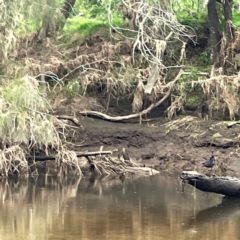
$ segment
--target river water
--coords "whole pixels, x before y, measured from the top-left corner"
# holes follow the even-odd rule
[[[65,179],[47,176],[11,181],[1,180],[0,185],[0,240],[15,240],[20,239],[25,240],[60,239],[58,240],[87,239],[131,240],[194,239],[229,240],[240,239],[240,199],[225,199],[220,195],[203,193],[190,186],[186,186],[183,194],[179,178],[166,176],[164,173],[155,176],[147,177],[132,178],[124,180],[104,178],[106,179],[69,178]]]

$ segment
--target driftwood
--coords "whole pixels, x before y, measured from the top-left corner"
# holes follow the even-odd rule
[[[180,70],[178,74],[175,79],[171,82],[170,83],[172,84],[169,84],[169,89],[166,93],[164,97],[157,102],[152,104],[146,109],[138,113],[128,115],[124,116],[111,116],[100,112],[94,111],[80,111],[80,114],[98,118],[109,121],[118,122],[131,119],[140,117],[148,113],[155,108],[165,101],[170,95],[173,87],[176,81],[181,77],[184,72],[183,70]]]
[[[128,154],[128,153],[124,147],[120,152],[119,150],[118,157],[120,160],[121,156],[122,156],[124,160],[130,160],[130,158]]]
[[[112,153],[119,150],[114,150],[112,151],[102,151],[86,152],[88,151],[84,152],[77,152],[77,157],[85,157],[90,156],[105,155],[109,155],[114,154]],[[34,156],[36,157],[30,156],[32,157],[28,157],[28,160],[42,161],[51,160],[55,160],[55,156]]]
[[[209,177],[203,174],[199,173],[195,171],[183,171],[181,175],[181,179],[191,185],[202,191],[215,193],[224,195],[230,197],[240,197],[240,180],[236,178],[228,177],[219,177],[215,176]]]
[[[133,114],[131,114],[124,116],[111,116],[100,112],[94,111],[81,111],[80,114],[85,115],[92,117],[96,117],[105,120],[115,122],[120,122],[125,120],[134,119],[132,118],[137,118],[148,113],[155,108],[165,101],[167,99],[171,92],[171,90],[169,90],[161,100],[154,104],[152,104],[146,109],[141,112]]]
[[[64,115],[57,115],[56,118],[60,119],[69,120],[73,122],[76,126],[83,128],[83,127],[80,123],[78,119],[75,117]]]
[[[232,121],[234,122],[230,122],[227,124],[227,128],[230,128],[235,125],[240,124],[240,121]]]
[[[159,171],[152,168],[146,167],[128,167],[127,166],[126,171],[128,171],[128,173],[140,175],[154,175],[159,173]]]
[[[86,157],[80,159],[80,161],[68,161],[69,158],[71,160],[71,155],[70,157],[66,154],[61,156],[64,159],[60,160],[55,156],[41,156],[29,157],[28,160],[33,161],[33,160],[37,161],[56,160],[60,165],[65,173],[67,169],[69,169],[68,165],[71,166],[71,169],[77,168],[80,169],[80,172],[85,171],[89,171],[99,176],[114,175],[118,175],[121,177],[121,181],[127,175],[146,175],[146,176],[158,174],[160,171],[146,167],[142,167],[138,164],[131,160],[126,149],[125,148],[121,149],[117,149],[112,151],[103,151],[101,146],[100,151],[90,152],[77,152],[77,157]],[[112,154],[117,151],[119,156],[117,157]]]

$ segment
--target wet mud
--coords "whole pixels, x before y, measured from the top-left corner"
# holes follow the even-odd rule
[[[219,121],[205,121],[196,117],[188,116],[182,116],[170,122],[163,118],[149,119],[139,124],[139,122],[133,123],[115,123],[98,119],[86,117],[80,115],[77,116],[83,127],[74,130],[74,134],[69,134],[67,140],[73,143],[72,148],[77,151],[92,150],[98,150],[102,145],[104,150],[111,150],[125,148],[127,149],[132,159],[145,166],[155,167],[155,169],[165,171],[169,173],[179,173],[183,170],[195,170],[207,174],[214,174],[222,176],[229,176],[240,177],[240,151],[239,147],[240,141],[239,135],[240,129],[240,125],[236,124],[230,128],[226,127],[229,122]],[[202,162],[209,158],[213,149],[217,162],[212,170],[202,167]]]

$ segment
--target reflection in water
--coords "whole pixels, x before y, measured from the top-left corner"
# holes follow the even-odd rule
[[[240,239],[240,199],[236,198],[231,198],[223,197],[221,203],[215,206],[210,207],[202,210],[198,212],[195,216],[189,218],[187,228],[189,229],[193,229],[196,231],[199,229],[207,229],[214,228],[213,232],[221,237],[218,239],[233,239],[229,237],[231,235],[235,236],[236,239]],[[221,235],[226,235],[225,238]],[[217,231],[215,230],[217,227]]]
[[[1,180],[0,185],[0,239],[31,239],[64,239],[68,240],[77,239],[85,239],[89,240],[96,239],[126,239],[130,240],[167,239],[240,239],[240,207],[237,199],[222,199],[220,195],[203,193],[189,186],[185,189],[185,193],[181,193],[181,187],[179,180],[162,175],[146,177],[135,179],[127,179],[123,182],[119,179],[111,179],[105,178],[101,179],[69,178],[65,179],[54,177],[40,176],[26,180],[12,181]]]

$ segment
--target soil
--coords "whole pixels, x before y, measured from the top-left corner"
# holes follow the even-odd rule
[[[106,150],[110,150],[126,148],[131,158],[144,166],[153,167],[158,170],[166,171],[170,173],[180,172],[183,170],[195,170],[207,174],[215,174],[218,176],[229,176],[240,177],[240,151],[239,147],[240,141],[240,125],[236,124],[230,128],[226,127],[229,122],[210,120],[206,121],[195,116],[187,115],[181,115],[169,122],[164,117],[143,119],[143,123],[139,124],[138,120],[134,123],[116,123],[79,115],[79,109],[75,107],[74,114],[82,124],[83,128],[74,128],[74,135],[69,133],[67,140],[73,143],[70,147],[76,151],[97,150],[102,146]],[[202,167],[202,163],[210,157],[212,149],[218,163],[212,170]],[[71,112],[65,105],[65,108],[56,110],[58,114],[62,113],[71,115],[75,104],[71,104]]]
[[[168,123],[164,117],[164,112],[169,104],[167,102],[161,105],[160,109],[155,109],[147,116],[148,118],[141,124],[137,121],[133,122],[115,123],[94,118],[85,117],[80,115],[79,111],[87,109],[104,112],[108,108],[108,113],[115,116],[131,114],[131,101],[120,108],[111,103],[106,107],[88,96],[85,103],[74,100],[76,102],[64,106],[59,106],[59,102],[63,105],[63,100],[60,95],[60,99],[55,99],[52,106],[55,110],[56,114],[73,115],[77,117],[83,126],[83,128],[75,128],[67,134],[67,140],[74,144],[69,144],[69,147],[77,151],[92,150],[97,150],[102,146],[107,150],[119,149],[126,148],[132,158],[145,166],[150,166],[162,171],[166,171],[170,173],[177,172],[184,170],[196,170],[200,172],[221,175],[226,175],[240,177],[239,151],[239,131],[240,126],[236,125],[229,129],[223,121],[205,121],[195,116],[189,115],[190,116],[182,115]],[[82,64],[81,56],[93,57],[98,52],[102,52],[102,41],[94,40],[91,44],[91,48],[87,48],[83,46],[78,47],[78,51],[72,52],[74,55],[69,57],[75,59],[74,65],[71,61],[65,64],[69,71]],[[50,63],[45,66],[50,66],[48,70],[56,73],[59,77],[63,77],[66,73],[62,65],[54,62],[62,62],[49,58]],[[202,162],[209,158],[212,149],[217,160],[217,165],[211,170],[202,167]],[[124,44],[119,49],[120,54],[129,56],[131,49],[129,44]],[[74,74],[79,76],[79,72],[75,72],[67,77],[70,79],[74,78]],[[104,65],[102,68],[103,72],[107,70]],[[56,53],[51,55],[58,57],[60,58]],[[38,73],[30,72],[33,76]],[[102,60],[105,57],[100,54]],[[204,44],[200,47],[205,47],[206,43]],[[73,123],[68,122],[69,126]],[[192,51],[190,46],[190,52]],[[87,61],[91,60],[85,59]]]

